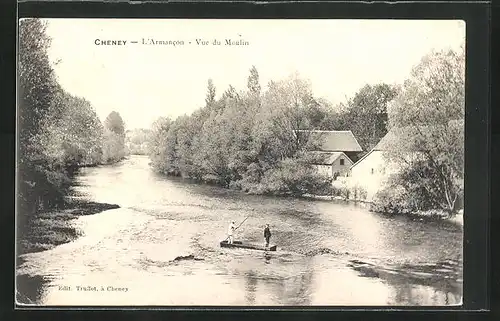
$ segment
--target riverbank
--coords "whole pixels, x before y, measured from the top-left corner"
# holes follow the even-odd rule
[[[99,213],[107,210],[119,208],[117,204],[98,203],[80,199],[74,199],[54,209],[35,213],[28,218],[23,226],[18,226],[18,235],[17,254],[18,256],[23,254],[43,251],[51,249],[56,246],[73,241],[83,234],[71,222],[80,216],[91,215]]]
[[[308,305],[349,304],[432,305],[457,304],[462,294],[462,228],[447,222],[422,223],[401,217],[389,217],[369,212],[367,207],[338,200],[308,200],[295,197],[256,196],[204,184],[190,184],[185,180],[160,176],[150,170],[147,157],[134,156],[118,165],[84,169],[74,181],[75,187],[70,195],[101,203],[119,204],[121,208],[83,217],[76,215],[77,219],[65,222],[80,229],[85,235],[72,242],[45,251],[21,255],[22,264],[17,269],[17,302],[33,305],[181,305],[197,304],[234,305]],[[278,251],[271,253],[238,249],[221,249],[219,243],[232,219],[239,223],[249,216],[237,233],[237,239],[261,245],[263,225],[270,224],[273,243],[278,244]],[[83,279],[88,286],[127,288],[128,292],[108,292],[60,291],[58,285],[80,285]],[[184,283],[191,286],[185,291],[164,291],[169,288],[180,289]],[[352,291],[369,288],[374,295],[366,298],[365,291]],[[68,219],[69,213],[61,210]]]
[[[380,212],[372,208],[373,203],[369,201],[363,200],[359,200],[347,199],[341,196],[323,196],[319,195],[305,194],[303,198],[314,200],[331,201],[340,201],[344,202],[358,205],[363,206],[367,208],[372,212],[388,216],[404,216],[408,217],[413,220],[428,221],[445,221],[454,223],[463,226],[464,223],[463,218],[463,210],[461,210],[456,214],[451,216],[443,211],[436,210],[432,211],[422,211],[407,213],[401,213],[397,214]]]
[[[222,186],[219,184],[206,182],[189,178],[184,178],[180,176],[170,175],[156,172],[157,175],[174,180],[179,179],[190,184],[220,187],[227,190],[237,191],[245,195],[249,195],[267,197],[281,199],[303,199],[312,201],[339,202],[361,206],[367,209],[371,212],[386,216],[403,216],[415,221],[422,221],[427,222],[439,221],[450,222],[458,225],[463,226],[463,210],[456,214],[451,216],[444,211],[440,210],[419,211],[413,212],[387,213],[377,210],[373,203],[364,199],[357,199],[347,198],[342,195],[318,195],[307,193],[299,196],[295,195],[285,194],[259,193],[245,191],[239,188]],[[151,166],[151,162],[147,165]]]
[[[52,249],[57,246],[74,241],[83,235],[83,232],[73,223],[78,217],[97,214],[108,210],[120,208],[120,205],[94,202],[83,199],[71,199],[67,203],[50,210],[42,211],[34,214],[28,218],[23,226],[18,226],[16,265],[19,267],[25,260],[23,256],[25,254],[40,252]],[[18,274],[16,277],[16,302],[19,304],[34,304],[40,300],[43,294],[40,290],[43,286],[49,282],[49,278],[39,275]]]
[[[54,187],[55,192],[63,195],[60,199],[56,199],[51,194],[46,194],[39,198],[45,202],[41,202],[47,207],[41,210],[33,210],[32,204],[19,204],[17,216],[17,254],[20,255],[28,253],[44,251],[52,248],[58,245],[70,242],[81,236],[81,232],[74,228],[71,222],[79,216],[95,214],[106,210],[118,208],[120,206],[113,204],[92,202],[85,199],[74,193],[74,188],[77,184],[74,179],[82,168],[95,168],[103,166],[117,166],[127,158],[123,158],[108,164],[101,162],[81,163],[70,166],[66,168],[64,173],[66,182],[65,186]]]

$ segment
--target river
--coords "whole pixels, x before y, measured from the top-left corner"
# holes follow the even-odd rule
[[[431,305],[461,305],[462,293],[462,226],[447,222],[425,222],[404,217],[389,217],[370,212],[365,207],[338,201],[325,201],[245,195],[239,192],[160,176],[150,171],[148,157],[132,156],[119,164],[83,169],[78,177],[80,191],[91,201],[118,204],[120,208],[78,218],[73,222],[85,234],[75,241],[42,252],[26,254],[17,273],[44,279],[37,305],[124,305],[128,306],[215,305],[285,306],[290,305]],[[236,239],[263,245],[263,226],[269,223],[273,234],[271,243],[279,245],[276,252],[220,248],[219,243],[224,237],[230,221],[242,222],[249,217],[236,233]]]

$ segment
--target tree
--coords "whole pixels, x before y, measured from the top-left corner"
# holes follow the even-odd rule
[[[261,87],[259,81],[259,75],[257,70],[255,66],[252,66],[250,70],[250,74],[247,81],[247,87],[251,94],[256,95],[260,95],[261,89]]]
[[[103,162],[107,163],[111,163],[119,161],[125,156],[125,126],[123,121],[118,112],[112,111],[105,120],[104,125]]]
[[[263,111],[267,116],[269,129],[273,136],[272,140],[276,140],[281,160],[292,157],[309,143],[309,137],[306,136],[307,130],[312,129],[311,122],[308,113],[311,107],[315,102],[312,96],[311,87],[310,83],[295,73],[290,76],[285,80],[278,82],[272,82],[263,99]],[[306,129],[300,136],[298,132]]]
[[[51,105],[54,92],[57,90],[57,84],[54,72],[49,60],[47,52],[51,41],[46,32],[47,23],[39,19],[24,19],[20,21],[19,32],[19,106],[18,110],[20,147],[24,152],[24,148],[32,145],[30,141],[34,136],[40,132],[41,122],[45,116]]]
[[[227,131],[227,122],[219,115],[214,110],[208,119],[204,122],[200,137],[200,148],[197,153],[198,157],[195,156],[195,164],[202,172],[201,178],[205,181],[210,182],[217,183],[226,187],[228,186],[231,179],[230,175],[230,171],[228,167],[230,150],[231,147],[230,142],[229,131]]]
[[[50,39],[46,33],[47,23],[39,19],[22,19],[19,26],[18,105],[18,166],[17,170],[18,174],[19,208],[21,214],[31,213],[42,207],[46,207],[51,201],[58,202],[63,199],[64,193],[61,189],[62,185],[67,181],[63,172],[57,172],[52,169],[51,161],[45,158],[43,148],[39,138],[44,129],[44,122],[53,101],[54,94],[58,89],[56,78],[47,53],[50,46]],[[20,215],[18,219],[24,219],[24,215]]]
[[[343,130],[351,130],[357,139],[364,151],[369,151],[384,137],[387,132],[387,123],[388,119],[387,112],[387,106],[396,96],[398,92],[398,88],[385,84],[371,85],[367,84],[356,93],[353,98],[349,100],[342,122],[341,126]]]
[[[107,117],[105,120],[104,124],[105,128],[119,135],[123,135],[125,131],[125,126],[123,121],[119,113],[114,111],[112,111]]]
[[[208,79],[207,86],[207,91],[205,100],[207,108],[208,107],[210,107],[215,103],[216,89],[212,79]]]
[[[84,99],[68,94],[58,83],[48,55],[50,40],[46,33],[47,23],[39,19],[24,19],[20,21],[19,30],[20,36],[19,40],[18,153],[19,219],[24,220],[26,215],[49,207],[63,205],[71,183],[71,178],[78,166],[99,163],[100,157],[102,126],[91,104]]]
[[[239,96],[235,88],[231,85],[229,85],[228,89],[224,92],[221,99],[222,101],[226,101],[228,99],[235,99],[239,98]]]
[[[197,179],[201,179],[200,167],[195,164],[194,161],[199,153],[199,146],[200,134],[203,128],[203,119],[201,113],[197,113],[191,117],[187,116],[179,117],[176,121],[176,137],[175,152],[178,159],[178,163],[177,165],[180,173],[183,177],[187,177]]]
[[[62,167],[75,167],[83,165],[92,165],[100,163],[102,154],[102,142],[103,128],[90,102],[82,98],[71,95],[61,89],[54,96],[53,103],[44,122],[43,130],[39,139],[45,158]]]
[[[125,147],[127,155],[148,155],[149,153],[148,149],[149,141],[150,130],[140,128],[142,129],[127,130],[125,133]]]
[[[389,109],[389,126],[396,127],[435,124],[444,124],[452,120],[463,120],[465,113],[465,50],[463,46],[460,51],[448,51],[432,52],[424,57],[418,65],[414,67],[409,78],[405,82],[402,87],[402,91],[391,105]]]
[[[174,151],[168,149],[169,133],[171,130],[172,125],[172,121],[168,118],[164,117],[159,117],[152,125],[151,133],[149,141],[149,149],[148,153],[151,160],[151,166],[158,172],[168,174],[172,166],[173,157],[169,157],[169,152],[171,153]],[[175,138],[171,140],[175,142]]]
[[[463,192],[464,164],[464,126],[465,104],[465,51],[463,46],[460,51],[448,51],[432,52],[424,57],[418,65],[414,67],[409,78],[403,85],[400,93],[390,105],[388,109],[390,129],[394,134],[389,142],[388,158],[400,164],[403,168],[400,174],[394,177],[394,183],[404,187],[408,194],[415,194],[419,189],[421,198],[427,198],[431,204],[445,210],[451,214],[456,211],[457,200],[462,197]]]

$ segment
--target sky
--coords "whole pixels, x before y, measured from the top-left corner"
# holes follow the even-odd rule
[[[209,78],[213,79],[219,97],[231,84],[238,90],[245,90],[250,68],[254,65],[259,72],[261,85],[264,89],[270,80],[280,80],[296,72],[311,82],[313,95],[324,98],[335,104],[344,101],[366,84],[386,83],[391,84],[402,83],[423,56],[433,50],[457,48],[465,41],[465,22],[457,20],[440,21],[436,20],[262,20],[124,19],[48,19],[48,33],[52,40],[49,57],[55,64],[54,68],[61,84],[69,93],[85,98],[91,102],[102,121],[112,111],[120,112],[127,129],[147,128],[159,117],[165,116],[173,118],[190,113],[203,106]],[[142,38],[166,41],[184,41],[184,45],[142,45]],[[127,40],[126,46],[96,45],[96,40]],[[224,46],[225,39],[244,39],[249,44],[244,46]],[[211,44],[215,38],[221,42],[220,46],[196,44],[196,39],[205,39]]]

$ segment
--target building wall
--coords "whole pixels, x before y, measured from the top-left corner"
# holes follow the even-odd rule
[[[349,173],[349,169],[353,164],[353,163],[350,159],[343,155],[340,155],[335,161],[332,165],[332,173],[338,172],[340,177],[341,176],[345,176]],[[341,159],[344,159],[344,165],[341,165]]]
[[[383,156],[383,151],[372,151],[372,152],[351,169],[349,175],[349,185],[354,186],[359,186],[365,189],[367,193],[366,201],[371,201],[376,193],[382,188],[383,188],[390,174],[397,170],[396,166],[393,164],[388,164],[388,161]]]
[[[314,165],[314,166],[317,170],[319,174],[329,177],[332,177],[333,173],[332,170],[332,166],[328,165]]]
[[[330,177],[334,177],[334,173],[338,172],[340,177],[341,176],[345,176],[349,173],[349,169],[353,164],[353,163],[350,159],[343,155],[341,155],[334,161],[332,165],[314,165],[320,174]],[[341,159],[345,160],[343,165],[341,165]]]

